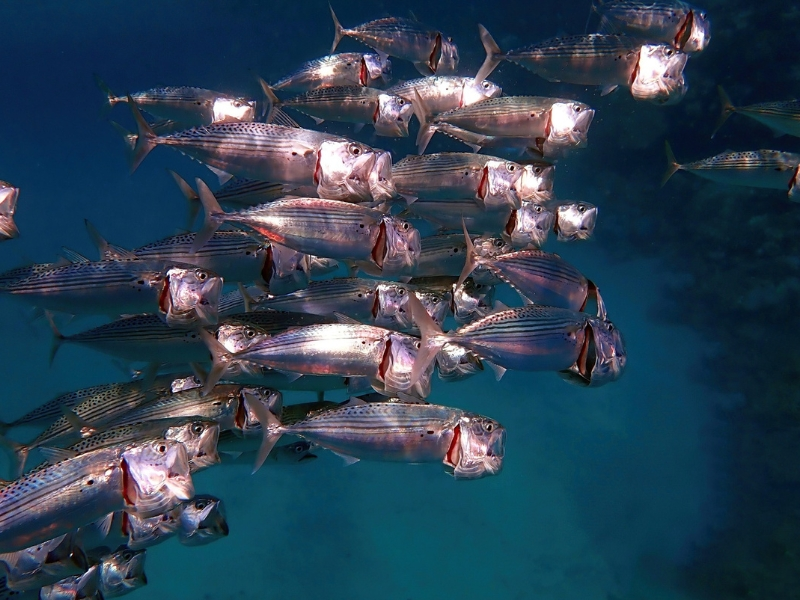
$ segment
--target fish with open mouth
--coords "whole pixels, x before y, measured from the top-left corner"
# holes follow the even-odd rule
[[[584,103],[567,99],[533,96],[504,96],[487,99],[477,103],[433,115],[423,99],[418,94],[412,104],[420,126],[417,141],[418,153],[422,155],[435,131],[442,131],[457,139],[465,137],[458,132],[466,132],[466,143],[480,147],[487,145],[487,140],[523,140],[524,144],[538,152],[540,156],[548,156],[566,148],[585,147],[587,143],[587,136],[595,111]]]
[[[593,0],[592,11],[600,14],[599,32],[610,34],[624,34],[654,42],[661,42],[672,45],[676,49],[689,53],[699,52],[705,49],[710,40],[710,23],[706,12],[680,0]]]
[[[800,203],[800,154],[766,149],[751,151],[734,151],[724,152],[711,157],[683,164],[678,163],[668,142],[666,141],[667,169],[662,179],[662,186],[679,170],[686,171],[714,182],[733,185],[761,188],[786,190],[790,200]]]
[[[101,600],[102,598],[99,588],[99,565],[92,565],[82,574],[67,577],[55,583],[42,587],[39,591],[37,596],[38,600]]]
[[[0,241],[3,241],[15,238],[19,236],[19,231],[14,220],[17,202],[19,194],[19,189],[4,181],[0,181]]]
[[[224,212],[205,183],[198,178],[197,183],[199,194],[205,210],[205,222],[203,230],[196,236],[194,248],[200,248],[223,222],[232,222],[247,226],[268,239],[303,253],[343,260],[356,261],[362,268],[385,275],[403,275],[412,272],[420,252],[419,232],[407,222],[366,207],[338,201],[314,198],[294,198],[276,201],[265,205],[232,213]]]
[[[183,128],[187,128],[225,122],[253,122],[256,118],[256,101],[254,100],[196,87],[176,86],[153,88],[123,96],[116,96],[101,79],[95,75],[95,80],[98,86],[107,96],[107,107],[111,108],[117,104],[134,102],[140,109],[159,119],[178,122]]]
[[[411,377],[413,382],[417,372],[425,372],[445,343],[457,344],[472,352],[493,369],[498,380],[508,370],[565,372],[567,376],[596,387],[617,379],[624,369],[626,358],[622,337],[618,329],[609,321],[566,309],[534,305],[497,311],[449,333],[444,333],[427,315],[422,306],[411,298],[410,303],[414,319],[421,331],[422,341]]]
[[[273,90],[294,93],[302,93],[316,89],[329,87],[358,85],[364,87],[373,87],[379,84],[388,82],[391,77],[391,62],[387,57],[372,53],[352,53],[333,54],[303,63],[296,71],[271,85]]]
[[[414,19],[391,17],[371,21],[353,28],[346,29],[342,27],[332,7],[330,8],[335,30],[335,35],[331,51],[335,50],[342,38],[346,36],[351,37],[373,48],[381,55],[387,55],[410,61],[422,75],[439,74],[445,75],[455,73],[459,62],[458,49],[452,39]]]
[[[272,413],[263,410],[259,416],[267,433],[264,443],[260,449],[256,464],[263,463],[275,443],[284,434],[296,435],[344,457],[348,463],[364,460],[389,461],[414,463],[442,462],[447,472],[457,479],[475,479],[502,472],[506,433],[502,425],[487,417],[440,405],[397,402],[368,402],[355,398],[343,406],[320,411],[296,423],[285,425]]]
[[[144,569],[146,555],[144,550],[134,550],[127,548],[120,548],[115,551],[99,557],[98,561],[99,573],[98,589],[104,600],[125,595],[147,584],[147,580]]]
[[[384,164],[379,164],[378,156],[385,153],[342,137],[301,128],[263,123],[220,123],[162,136],[156,135],[133,103],[132,110],[138,126],[138,136],[130,157],[132,170],[136,169],[149,152],[158,145],[167,145],[205,164],[225,182],[232,176],[298,186],[314,186],[320,197],[340,200],[363,201],[384,201],[394,196],[390,181],[385,181]]]
[[[520,177],[514,185],[514,188],[521,202],[527,201],[539,204],[547,203],[553,199],[553,189],[555,170],[555,165],[549,163],[539,162],[531,162],[523,165],[523,171]]]
[[[504,60],[517,63],[549,81],[601,86],[605,95],[620,86],[628,87],[635,99],[648,101],[662,105],[679,103],[687,91],[683,71],[689,56],[667,44],[650,44],[643,40],[616,34],[596,34],[565,36],[553,38],[515,50],[503,52],[486,29],[479,24],[480,35],[487,55],[484,63],[476,76],[476,80],[483,80]]]
[[[414,112],[411,102],[400,96],[372,88],[357,86],[338,86],[315,89],[286,100],[279,100],[267,83],[260,79],[263,90],[271,106],[294,109],[312,118],[318,125],[325,121],[355,123],[357,131],[365,124],[372,124],[377,135],[388,137],[407,137],[409,121]]]
[[[211,543],[229,534],[229,529],[226,518],[224,505],[221,499],[208,495],[199,495],[185,504],[179,519],[178,539],[183,546],[199,546]]]
[[[32,472],[0,488],[0,528],[4,532],[0,542],[0,552],[14,552],[48,540],[93,522],[120,509],[145,516],[153,516],[194,495],[186,450],[179,441],[154,440],[97,450],[76,456]]]

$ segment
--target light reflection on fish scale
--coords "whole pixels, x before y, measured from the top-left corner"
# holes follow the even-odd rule
[[[726,153],[682,165],[684,169],[702,170],[707,169],[727,169],[736,170],[759,169],[776,169],[786,170],[794,163],[800,163],[800,155],[785,152],[769,150],[759,150],[757,151],[750,151]]]
[[[115,397],[116,391],[121,384],[103,384],[61,395],[55,398],[27,413],[18,419],[6,425],[8,427],[17,426],[30,423],[37,423],[48,419],[61,417],[63,414],[62,410],[65,408],[72,408],[90,398],[95,397]]]
[[[161,419],[196,417],[218,421],[221,429],[229,429],[233,426],[233,422],[239,402],[238,394],[242,386],[222,384],[217,386],[206,396],[202,396],[202,389],[197,388],[162,397],[135,410],[124,414],[113,420],[109,424],[115,426],[130,424],[142,421],[149,421]]]
[[[155,274],[161,276],[161,270],[153,269],[154,264],[139,264],[135,261],[106,261],[93,263],[77,263],[54,268],[14,282],[3,290],[13,294],[22,294],[31,292],[46,293],[95,287],[103,289],[115,284],[128,284],[144,276]]]
[[[533,58],[537,56],[557,58],[603,57],[612,56],[621,52],[636,51],[643,42],[634,38],[621,35],[590,34],[588,35],[578,35],[553,38],[510,51],[505,55],[508,59],[514,61],[518,58],[523,60]]]
[[[136,248],[131,251],[141,259],[162,259],[166,257],[173,257],[177,255],[186,256],[196,255],[201,257],[210,255],[214,256],[239,255],[247,250],[259,246],[258,242],[251,236],[244,232],[238,231],[225,231],[216,231],[205,245],[195,252],[191,252],[191,247],[196,237],[196,233],[189,233],[173,236]]]
[[[300,433],[307,429],[320,430],[319,423],[335,431],[359,430],[366,432],[384,433],[389,428],[398,432],[404,429],[416,429],[429,425],[431,421],[455,423],[457,410],[437,405],[425,405],[419,404],[401,405],[384,402],[373,402],[362,405],[350,406],[324,410],[310,416],[290,426],[292,431]]]

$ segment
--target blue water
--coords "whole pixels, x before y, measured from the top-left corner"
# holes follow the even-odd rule
[[[714,85],[722,82],[751,102],[792,97],[799,75],[789,67],[796,50],[771,57],[769,38],[755,15],[726,11],[727,2],[706,2],[714,26],[710,48],[686,67],[690,90],[683,103],[667,109],[636,102],[623,91],[602,98],[595,89],[546,82],[513,64],[504,64],[490,77],[510,93],[579,98],[597,109],[588,146],[557,163],[556,196],[588,201],[600,206],[596,240],[580,245],[548,244],[600,285],[612,319],[625,335],[629,360],[622,380],[597,390],[575,388],[551,374],[509,373],[497,383],[488,372],[460,384],[435,383],[431,401],[484,413],[503,423],[508,431],[505,468],[499,477],[456,483],[437,465],[405,465],[363,462],[346,468],[338,457],[321,452],[318,460],[296,466],[268,466],[252,477],[245,466],[214,468],[195,477],[198,491],[218,495],[226,502],[231,536],[205,548],[183,548],[173,541],[148,551],[148,586],[137,596],[174,599],[327,598],[532,598],[548,600],[693,598],[683,575],[719,531],[730,527],[732,430],[726,415],[744,403],[738,389],[718,390],[706,359],[725,352],[724,342],[689,322],[714,323],[715,309],[707,297],[691,306],[669,292],[686,288],[694,251],[675,231],[706,229],[712,242],[702,252],[732,253],[727,245],[750,243],[713,236],[714,221],[704,222],[693,206],[711,197],[734,207],[711,212],[734,224],[737,210],[745,221],[762,211],[779,222],[792,211],[781,192],[751,193],[694,181],[682,173],[661,192],[657,185],[664,166],[663,141],[670,138],[680,160],[694,160],[732,147],[798,149],[794,139],[773,140],[766,130],[735,116],[715,141],[707,139],[717,114]],[[17,221],[22,237],[2,245],[0,268],[52,260],[63,244],[94,258],[82,219],[89,218],[111,242],[132,248],[183,228],[187,209],[165,168],[215,181],[201,165],[166,149],[156,149],[135,174],[129,176],[120,139],[100,113],[102,97],[91,76],[98,72],[118,94],[160,85],[193,85],[257,97],[257,75],[273,82],[305,61],[327,53],[334,33],[325,2],[160,2],[112,3],[86,0],[75,2],[5,3],[0,9],[3,24],[3,92],[0,98],[0,177],[21,188]],[[484,59],[475,24],[482,22],[507,49],[562,33],[583,33],[589,2],[454,2],[357,3],[341,0],[334,8],[345,27],[388,14],[413,13],[454,37],[461,51],[461,74],[473,74]],[[8,421],[59,393],[123,377],[107,357],[76,347],[65,347],[49,367],[50,332],[18,305],[1,298],[3,341],[1,418]],[[388,140],[363,132],[357,139],[392,150],[398,158],[412,151],[411,140]],[[748,66],[770,56],[768,74],[741,68],[741,39],[754,40]],[[412,67],[395,59],[395,79],[417,77]],[[462,148],[436,137],[428,152]],[[110,116],[132,128],[129,112],[118,106]],[[730,293],[713,301],[736,303],[738,296],[732,281]],[[364,48],[346,38],[340,51]],[[288,394],[286,402],[310,400],[310,396]],[[95,321],[83,319],[67,326],[81,329]],[[760,236],[743,225],[739,236]],[[331,125],[329,131],[349,133],[348,127]]]

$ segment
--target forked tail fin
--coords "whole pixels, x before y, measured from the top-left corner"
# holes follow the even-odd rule
[[[721,113],[719,118],[711,135],[712,140],[718,131],[732,113],[736,112],[736,108],[731,101],[729,97],[721,85],[717,86],[721,104]]]
[[[483,25],[479,24],[478,26],[481,40],[486,52],[486,57],[484,62],[475,77],[475,82],[481,82],[487,78],[501,62],[504,54],[488,31]]]

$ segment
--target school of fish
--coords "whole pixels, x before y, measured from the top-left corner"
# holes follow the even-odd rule
[[[475,74],[460,75],[459,49],[451,36],[412,18],[386,17],[346,29],[330,8],[335,31],[331,54],[307,62],[275,83],[258,80],[264,97],[257,99],[195,87],[161,87],[118,96],[97,76],[108,110],[133,119],[135,132],[115,123],[133,172],[157,146],[168,146],[208,167],[221,183],[216,189],[170,171],[189,207],[190,222],[203,211],[202,225],[193,233],[182,233],[129,249],[111,243],[87,220],[86,227],[99,255],[88,258],[66,248],[52,263],[26,265],[0,274],[0,292],[35,307],[54,331],[51,360],[73,343],[113,357],[134,374],[128,380],[85,388],[54,398],[13,421],[0,423],[0,445],[10,456],[14,471],[0,486],[0,562],[4,570],[0,598],[115,598],[143,587],[145,550],[172,537],[193,547],[228,535],[223,500],[194,492],[193,473],[220,464],[308,463],[322,450],[334,451],[348,464],[362,460],[436,464],[455,479],[473,480],[502,472],[507,429],[490,417],[434,403],[436,387],[490,370],[499,381],[507,370],[552,372],[572,384],[591,388],[615,382],[626,370],[626,346],[595,281],[545,247],[592,238],[599,208],[582,200],[557,199],[553,191],[558,158],[586,147],[595,109],[576,99],[511,94],[486,78],[504,61],[516,63],[546,80],[600,88],[603,95],[623,87],[636,100],[671,106],[686,95],[685,67],[711,40],[707,13],[679,0],[604,0],[591,8],[598,32],[556,37],[504,52],[484,26],[476,25],[487,56]],[[778,151],[731,152],[679,165],[667,143],[668,177],[682,169],[718,182],[787,189],[790,199],[800,199],[800,156]],[[736,107],[720,87],[723,110],[718,127],[736,112],[784,133],[800,136],[797,100]],[[415,128],[417,154],[401,157],[356,140],[314,129],[330,121],[348,124],[353,136],[369,125],[379,137],[409,137]],[[19,236],[13,219],[20,190],[0,181],[0,239]],[[107,315],[106,324],[64,334],[65,315]],[[424,153],[437,132],[464,145],[463,152]],[[314,402],[284,404],[284,392],[316,393]],[[519,296],[519,307],[508,307],[494,299],[505,288]],[[372,50],[333,53],[349,37]],[[393,70],[398,66],[422,75],[393,83]],[[21,442],[14,433],[20,428],[40,427],[37,437]],[[342,403],[324,399],[326,391],[350,398]]]

